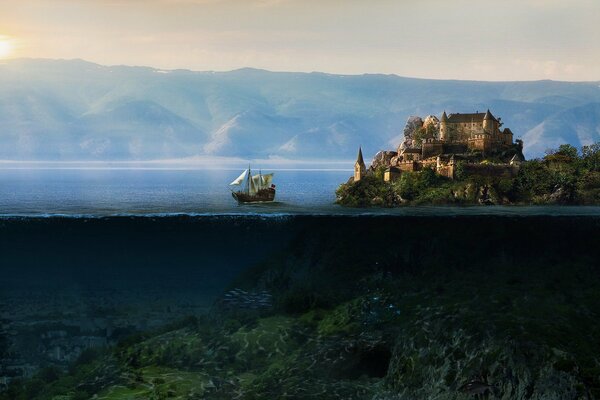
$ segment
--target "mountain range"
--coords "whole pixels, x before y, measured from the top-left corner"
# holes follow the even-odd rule
[[[525,155],[530,158],[542,155],[546,149],[565,143],[579,146],[600,140],[600,82],[559,82],[555,81],[493,82],[419,79],[387,75],[337,75],[322,73],[273,72],[253,69],[243,69],[227,72],[196,72],[185,70],[165,71],[148,67],[104,66],[80,60],[15,59],[0,64],[0,160],[85,161],[153,160],[208,156],[236,157],[246,159],[342,160],[354,158],[359,144],[367,157],[382,149],[395,149],[400,142],[405,122],[409,116],[461,112],[473,112],[489,109],[525,143]]]

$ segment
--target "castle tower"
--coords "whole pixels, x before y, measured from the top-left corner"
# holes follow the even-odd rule
[[[354,165],[354,182],[360,181],[363,176],[365,176],[366,172],[366,168],[363,157],[361,147],[359,147],[359,150],[357,160]]]
[[[494,122],[495,120],[491,113],[488,109],[484,117],[483,122],[483,130],[489,134],[493,134],[494,132]]]
[[[440,122],[440,141],[445,142],[449,141],[448,122],[448,118],[446,113],[444,109]]]
[[[452,154],[448,163],[448,178],[453,179],[455,178],[456,168],[456,164],[454,154]]]

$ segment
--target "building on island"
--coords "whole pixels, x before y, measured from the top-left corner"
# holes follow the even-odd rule
[[[404,140],[396,152],[390,151],[379,152],[375,157],[369,171],[373,171],[380,166],[384,168],[384,180],[391,181],[398,179],[402,173],[419,171],[425,168],[431,168],[441,175],[453,179],[459,162],[463,171],[475,174],[501,176],[514,176],[519,169],[524,158],[522,152],[522,141],[513,142],[513,132],[508,128],[502,129],[501,119],[494,116],[489,109],[484,113],[458,113],[448,114],[444,111],[439,119],[431,115],[423,119],[414,116],[409,118],[404,131]],[[361,148],[358,157],[354,167],[354,180],[358,181],[366,174]],[[494,161],[490,163],[489,156]]]
[[[468,113],[466,114],[456,113],[448,115],[444,111],[439,121],[438,136],[424,138],[422,149],[422,154],[423,158],[438,154],[466,152],[470,150],[485,153],[493,152],[504,146],[510,146],[513,142],[513,134],[511,130],[507,128],[501,130],[502,123],[500,118],[495,118],[489,110],[485,113]]]
[[[357,155],[357,160],[354,165],[354,180],[355,182],[360,181],[363,176],[365,176],[366,172],[366,165],[365,165],[362,153],[362,149],[363,148],[359,147],[358,156]]]

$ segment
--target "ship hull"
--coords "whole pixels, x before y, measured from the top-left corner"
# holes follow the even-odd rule
[[[258,191],[255,195],[251,195],[247,193],[243,192],[232,192],[232,197],[239,203],[244,203],[242,204],[251,203],[255,203],[270,202],[274,201],[275,197],[275,189],[271,188],[266,188],[268,189],[263,189]]]

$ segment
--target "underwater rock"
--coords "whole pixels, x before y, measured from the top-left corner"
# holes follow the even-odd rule
[[[471,380],[459,388],[459,391],[472,395],[482,395],[489,391],[493,390],[493,386],[481,381],[477,380]]]

